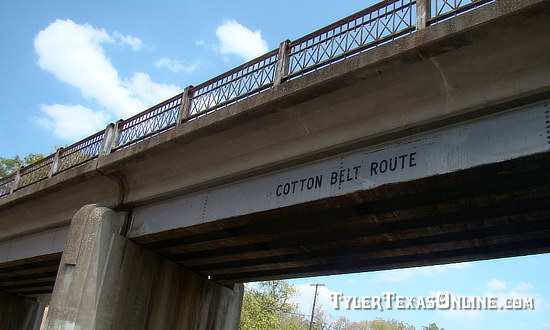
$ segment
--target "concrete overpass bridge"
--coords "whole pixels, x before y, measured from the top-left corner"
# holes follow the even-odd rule
[[[133,117],[110,125],[103,131],[65,148],[0,180],[0,286],[2,305],[0,324],[32,328],[41,305],[31,297],[53,294],[47,325],[52,328],[111,328],[228,328],[238,325],[243,282],[260,280],[389,269],[550,252],[549,192],[550,142],[550,0],[444,1],[385,1],[295,41],[283,41],[279,48],[198,86],[189,86],[183,93]]]

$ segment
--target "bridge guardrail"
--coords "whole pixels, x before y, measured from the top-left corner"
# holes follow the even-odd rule
[[[18,181],[17,189],[22,188],[34,183],[41,181],[49,177],[54,159],[56,154],[52,154],[29,165],[20,169],[20,178]]]
[[[463,12],[471,10],[496,0],[431,0],[431,8],[433,8],[431,18],[427,21],[430,25],[450,18],[458,15]]]
[[[58,173],[74,167],[86,162],[99,156],[100,147],[104,136],[104,131],[101,131],[83,140],[72,145],[59,150],[58,162],[54,164],[55,168],[55,173]]]
[[[287,40],[281,43],[280,47],[208,81],[196,86],[189,86],[181,93],[128,119],[119,121],[115,124],[109,124],[106,129],[64,148],[60,148],[54,153],[30,165],[20,168],[17,172],[0,179],[0,198],[7,196],[15,191],[97,158],[135,144],[176,126],[254,95],[286,81],[297,78],[361,52],[457,15],[497,0],[386,0],[316,31],[292,42]]]
[[[179,94],[147,110],[128,119],[124,120],[118,122],[117,133],[117,138],[109,153],[112,150],[119,150],[125,148],[142,140],[155,135],[176,125],[183,94]]]
[[[17,173],[13,173],[9,175],[2,178],[0,178],[0,198],[1,198],[10,194],[12,189],[14,186],[14,182],[16,178]]]
[[[341,20],[301,38],[291,43],[290,58],[290,71],[286,79],[291,79],[305,74],[309,72],[341,60],[364,50],[389,41],[411,32],[415,29],[415,14],[414,7],[416,0],[399,0],[397,1],[385,1]]]
[[[189,98],[191,102],[189,112],[185,118],[189,119],[197,117],[258,93],[272,86],[274,82],[276,68],[278,57],[278,51],[274,50],[268,53],[195,87],[191,87]]]

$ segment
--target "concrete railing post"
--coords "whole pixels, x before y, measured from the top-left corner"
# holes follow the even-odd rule
[[[278,57],[274,80],[274,86],[281,84],[284,78],[288,75],[290,58],[290,46],[291,40],[286,40],[280,43]]]
[[[59,168],[60,154],[63,149],[62,147],[61,147],[57,149],[53,159],[49,174],[48,173],[48,178],[50,178],[57,172]]]
[[[118,142],[119,134],[119,130],[121,119],[115,123],[111,123],[107,125],[102,143],[100,149],[99,157],[101,157],[110,154],[111,152],[116,146]]]
[[[185,87],[182,97],[182,99],[178,113],[178,116],[176,124],[177,125],[181,124],[184,120],[188,118],[190,113],[191,105],[193,94],[193,87],[192,85]]]
[[[18,187],[21,179],[21,168],[19,168],[16,173],[16,175],[13,183],[10,189],[10,194],[14,192]]]
[[[431,17],[431,0],[417,0],[416,3],[416,30],[420,30],[425,28],[427,25],[428,21]]]

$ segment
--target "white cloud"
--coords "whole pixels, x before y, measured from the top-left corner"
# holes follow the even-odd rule
[[[36,118],[35,120],[38,124],[47,129],[52,131],[61,138],[69,140],[77,140],[85,137],[105,128],[105,123],[111,118],[108,114],[102,111],[94,111],[80,105],[72,106],[58,104],[48,105],[43,104],[39,107],[48,118]]]
[[[139,72],[141,73],[136,73],[129,79],[122,82],[122,84],[127,90],[131,92],[131,96],[142,101],[146,104],[150,105],[171,97],[182,91],[178,86],[155,83],[151,80],[149,75]],[[139,110],[146,110],[144,108]]]
[[[478,320],[484,318],[483,310],[456,309],[437,309],[437,312],[446,318],[466,323],[470,323]],[[468,296],[463,294],[451,291],[447,291],[451,297]],[[441,291],[429,290],[429,295],[435,296]]]
[[[510,286],[512,286],[511,283],[497,280],[488,281],[489,290],[484,291],[484,296],[496,296],[499,304],[503,304],[507,298],[521,298],[525,300],[529,300],[533,299],[534,307],[533,312],[544,312],[550,309],[550,303],[547,303],[540,294],[532,290],[534,287],[531,283],[521,282],[515,289],[505,290]],[[527,311],[532,311],[528,309]]]
[[[414,268],[415,272],[420,275],[429,276],[433,276],[436,274],[441,274],[446,272],[450,270],[454,270],[467,269],[473,267],[473,264],[470,262],[462,262],[464,263],[449,264],[441,265],[437,265],[424,267]]]
[[[112,42],[112,39],[104,29],[96,29],[86,24],[80,25],[68,20],[57,20],[39,33],[35,38],[35,48],[39,56],[39,64],[41,68],[52,73],[60,80],[78,88],[84,96],[94,98],[102,106],[117,113],[121,116],[127,116],[145,108],[145,103],[130,96],[130,91],[122,86],[117,70],[112,66],[109,60],[105,55],[101,44],[105,42]]]
[[[383,271],[377,274],[377,281],[379,282],[383,282],[398,283],[406,281],[413,278],[415,274],[415,270],[413,269],[398,269],[400,270],[395,270]]]
[[[520,282],[520,283],[516,289],[519,291],[527,291],[533,288],[534,286],[532,284],[521,281]]]
[[[131,35],[129,35],[125,36],[118,32],[118,31],[114,31],[113,36],[116,40],[118,40],[119,44],[129,46],[135,51],[142,49],[144,46],[143,41],[138,38]]]
[[[489,288],[496,291],[505,290],[507,286],[507,285],[506,281],[494,279],[488,282],[488,284]]]
[[[143,46],[141,40],[130,35],[124,36],[115,31],[112,36],[104,29],[99,29],[87,24],[78,24],[70,20],[62,20],[58,19],[36,35],[34,42],[35,49],[39,57],[38,63],[41,68],[51,73],[61,81],[77,88],[82,95],[95,101],[104,111],[94,111],[87,108],[88,112],[80,110],[75,111],[72,116],[82,115],[79,120],[84,121],[93,117],[95,123],[100,118],[107,118],[107,114],[118,119],[127,117],[144,110],[148,107],[180,92],[181,88],[177,86],[157,83],[153,82],[147,74],[139,72],[128,78],[121,78],[105,53],[102,45],[106,43],[113,43],[117,41],[136,49]],[[38,122],[50,124],[42,126],[51,128],[56,135],[65,138],[69,135],[55,129],[67,125],[62,117],[56,115],[61,111],[46,111],[47,107],[42,106],[43,112],[47,117],[39,119]],[[67,109],[78,109],[74,106],[65,106],[64,112],[67,113]],[[60,105],[55,105],[55,109],[59,109]]]
[[[312,304],[315,291],[315,286],[308,284],[297,284],[298,294],[293,300],[293,302],[298,304],[301,313],[306,315],[311,313]],[[333,303],[331,299],[332,295],[336,293],[336,291],[332,291],[326,286],[319,286],[317,294],[316,306],[321,306],[323,310],[333,310]]]
[[[398,283],[406,281],[411,279],[417,276],[429,277],[433,276],[437,274],[442,274],[450,270],[456,270],[465,269],[473,267],[472,262],[466,262],[462,263],[450,264],[444,265],[440,265],[421,267],[414,268],[383,271],[378,272],[377,277],[377,282],[383,282]]]
[[[483,313],[479,310],[461,310],[455,309],[457,310],[439,310],[440,313],[445,317],[449,319],[458,320],[464,322],[472,322],[477,321],[483,318]]]
[[[227,20],[215,30],[220,43],[220,51],[225,54],[235,54],[241,56],[246,60],[250,60],[267,52],[268,50],[267,42],[261,38],[261,30],[252,31],[233,20]]]
[[[546,327],[550,327],[550,323],[548,322],[544,322],[543,321],[542,326]]]
[[[167,58],[160,58],[155,64],[156,67],[163,67],[168,69],[171,71],[176,73],[181,71],[188,72],[188,73],[193,71],[197,69],[198,65],[198,63],[196,62],[190,65],[185,65],[180,62],[180,61]]]

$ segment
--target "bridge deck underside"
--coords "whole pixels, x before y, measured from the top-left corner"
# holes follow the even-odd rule
[[[52,293],[61,257],[61,253],[54,253],[54,254],[10,262],[0,265],[0,291],[16,294],[29,295],[47,293]]]
[[[407,182],[385,185],[377,188],[313,202],[140,237],[135,241],[191,270],[224,284],[252,281],[380,270],[533,254],[550,252],[550,152],[537,155]],[[52,292],[61,255],[58,253],[0,265],[0,290],[16,294],[35,294]]]
[[[142,237],[136,241],[192,270],[221,283],[227,283],[380,270],[533,254],[550,252],[550,153],[537,155],[402,183],[385,185],[377,188],[305,204],[248,215]]]

